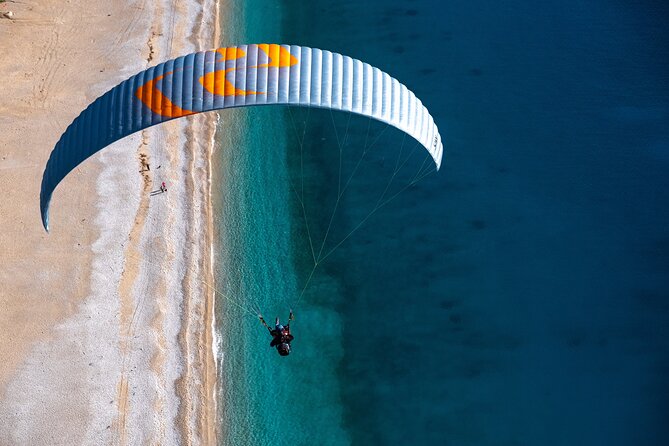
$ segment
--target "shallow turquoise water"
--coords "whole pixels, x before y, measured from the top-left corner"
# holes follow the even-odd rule
[[[402,80],[422,98],[440,125],[447,147],[442,171],[418,183],[384,207],[318,268],[296,311],[294,354],[282,359],[268,347],[269,337],[259,323],[229,301],[219,300],[223,338],[223,444],[440,444],[481,445],[666,444],[669,360],[667,287],[669,283],[668,233],[669,93],[667,58],[666,7],[652,1],[633,7],[623,2],[562,2],[539,8],[532,2],[467,2],[406,1],[314,2],[245,2],[234,5],[234,17],[245,16],[245,28],[237,20],[226,44],[245,42],[284,42],[330,49],[368,61]],[[221,287],[233,302],[260,305],[268,318],[287,315],[287,308],[299,295],[313,264],[302,214],[291,188],[304,181],[306,212],[316,246],[326,232],[339,178],[338,138],[346,132],[346,116],[260,108],[231,111],[238,121],[222,151],[219,266]],[[397,131],[384,132],[344,196],[327,240],[331,248],[367,215],[386,185],[397,155],[411,151]],[[343,173],[347,179],[360,155],[352,141],[366,140],[367,120],[351,120]],[[293,122],[309,126],[302,158],[294,138]],[[423,163],[419,156],[410,159],[394,187],[406,181]],[[372,124],[371,133],[379,136],[384,126]]]
[[[300,303],[295,309],[299,320],[293,325],[295,354],[283,359],[269,348],[270,336],[257,320],[246,312],[250,305],[259,306],[270,323],[277,314],[286,319],[289,308],[299,294],[304,277],[294,270],[301,260],[300,227],[294,227],[295,199],[291,188],[287,152],[289,114],[285,109],[269,107],[234,111],[232,133],[222,141],[220,184],[221,203],[218,263],[222,270],[220,278],[221,291],[230,297],[220,301],[219,321],[222,328],[222,424],[227,427],[221,443],[234,445],[271,444],[279,440],[293,444],[349,444],[342,426],[342,412],[335,366],[341,361],[342,353],[341,342],[328,342],[326,348],[319,348],[325,338],[336,338],[341,330],[336,311],[331,305],[318,308]],[[262,7],[258,4],[252,9],[239,4],[236,13],[245,15],[248,26],[243,42],[280,42],[278,26],[264,23],[266,12],[275,9],[271,3]]]

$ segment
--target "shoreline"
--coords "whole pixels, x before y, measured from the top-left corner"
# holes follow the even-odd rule
[[[2,236],[0,254],[9,259],[0,275],[6,286],[0,297],[5,310],[0,318],[4,334],[0,350],[7,359],[0,370],[0,443],[99,444],[133,444],[140,442],[207,444],[216,442],[216,374],[213,345],[214,293],[205,285],[213,280],[213,221],[211,197],[211,167],[217,115],[187,118],[142,131],[104,150],[78,168],[54,194],[52,234],[46,235],[38,224],[38,206],[29,206],[37,197],[43,164],[66,125],[92,100],[132,74],[180,54],[218,46],[220,5],[216,0],[180,2],[174,10],[167,0],[155,6],[133,1],[114,6],[101,2],[46,2],[36,7],[13,3],[14,20],[0,22],[0,34],[15,45],[7,53],[13,63],[0,68],[9,86],[0,126],[11,142],[1,147],[0,182],[17,195],[0,204],[3,215],[19,215],[21,224],[0,217],[9,235]],[[43,60],[45,75],[38,87],[21,76],[31,71],[33,59]],[[162,181],[167,181],[169,192],[155,200],[146,193]],[[17,126],[20,121],[50,122],[39,132]],[[44,29],[38,43],[30,41],[36,25]],[[23,152],[7,150],[25,141],[30,149]],[[144,172],[144,163],[154,168],[138,175],[134,168]],[[81,30],[81,23],[101,22]],[[15,274],[23,269],[36,274]],[[30,174],[20,171],[24,163]]]

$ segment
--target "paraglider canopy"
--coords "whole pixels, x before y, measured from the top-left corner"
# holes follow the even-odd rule
[[[200,112],[243,106],[277,104],[334,109],[362,115],[387,123],[412,136],[429,152],[438,169],[441,163],[443,148],[441,137],[431,115],[416,96],[402,84],[377,68],[350,57],[324,50],[292,45],[252,44],[189,54],[145,70],[118,85],[97,99],[73,121],[61,137],[51,154],[43,174],[40,197],[41,218],[45,229],[49,230],[49,205],[54,190],[66,175],[87,158],[117,140],[155,124]]]

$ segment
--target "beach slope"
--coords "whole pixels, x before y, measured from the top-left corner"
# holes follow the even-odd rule
[[[0,191],[0,358],[0,444],[210,444],[215,442],[215,369],[212,346],[213,309],[211,249],[210,158],[216,126],[216,116],[191,117],[150,129],[118,142],[75,169],[56,190],[52,203],[51,234],[45,234],[39,219],[39,190],[42,172],[52,148],[69,123],[98,96],[134,73],[175,56],[217,46],[218,3],[212,0],[106,2],[101,0],[36,1],[0,3],[0,39],[3,43],[0,68]],[[167,193],[151,195],[164,181],[168,187]]]

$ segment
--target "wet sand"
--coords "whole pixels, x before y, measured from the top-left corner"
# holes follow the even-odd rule
[[[215,365],[212,348],[213,296],[206,283],[212,283],[211,244],[210,159],[216,122],[216,115],[191,117],[149,129],[118,142],[82,164],[56,189],[51,209],[51,234],[44,233],[39,216],[39,192],[42,170],[55,143],[70,122],[96,97],[138,71],[185,53],[218,46],[218,2],[211,0],[105,2],[98,0],[48,1],[0,3],[0,14],[12,10],[12,19],[0,18],[0,39],[3,43],[0,68],[0,190],[4,191],[0,203],[0,378],[0,444],[213,444],[215,440]],[[168,192],[150,195],[164,181]]]

